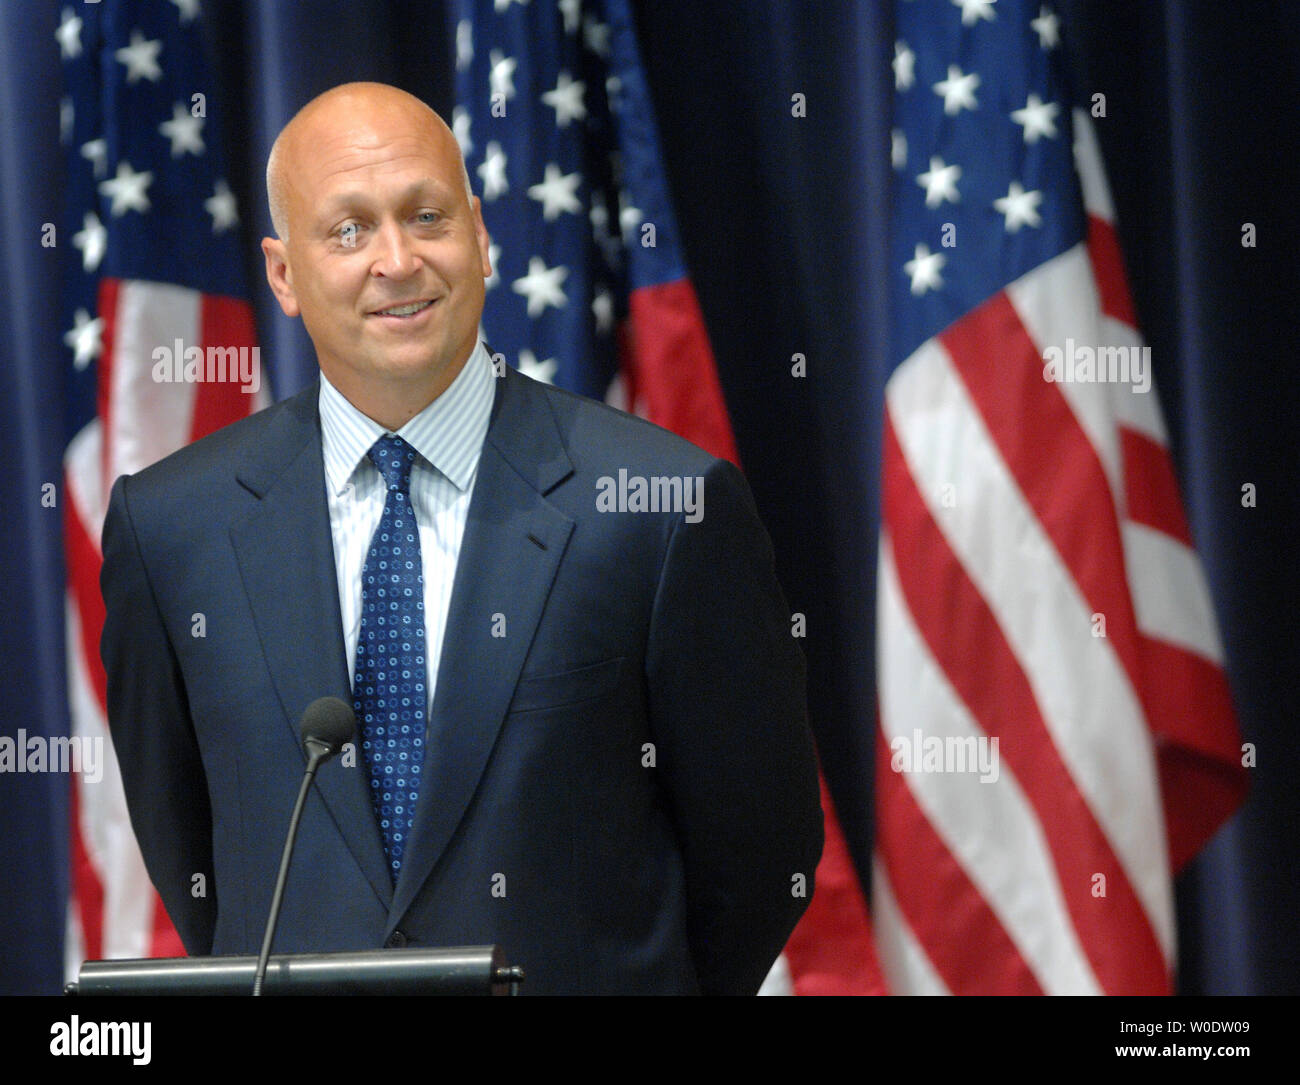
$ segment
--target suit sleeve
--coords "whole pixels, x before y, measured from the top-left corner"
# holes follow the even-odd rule
[[[689,940],[703,992],[715,994],[755,993],[810,899],[824,836],[816,764],[807,717],[804,660],[791,632],[790,612],[775,576],[771,546],[742,475],[730,464],[718,460],[705,478],[702,514],[694,523],[679,517],[669,541],[654,605],[647,658],[647,677],[657,761],[685,858]]]
[[[120,478],[114,486],[104,528],[101,585],[106,611],[100,651],[106,671],[108,724],[119,764],[132,825],[150,876],[189,954],[202,956],[211,952],[217,908],[212,865],[212,826],[207,783],[191,721],[180,666],[157,603],[128,505],[128,478]]]

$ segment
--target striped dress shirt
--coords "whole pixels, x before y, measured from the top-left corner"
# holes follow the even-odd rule
[[[418,453],[411,474],[410,495],[419,530],[423,573],[430,719],[455,574],[483,442],[487,434],[495,390],[489,355],[480,341],[452,385],[395,433]],[[350,676],[354,681],[359,633],[363,570],[371,539],[381,520],[386,498],[386,484],[367,452],[388,431],[357,409],[321,374],[319,400],[325,474],[342,624]]]

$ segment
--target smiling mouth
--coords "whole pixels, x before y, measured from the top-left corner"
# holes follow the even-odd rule
[[[377,316],[401,318],[409,318],[421,312],[433,304],[433,300],[426,299],[395,306],[373,312],[371,315]]]

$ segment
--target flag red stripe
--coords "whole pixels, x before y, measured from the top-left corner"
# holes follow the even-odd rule
[[[102,561],[97,540],[92,539],[73,502],[64,500],[64,529],[68,587],[78,614],[80,641],[75,647],[82,657],[85,673],[89,676],[96,701],[102,711],[106,704],[106,678],[99,652],[99,641],[105,618],[105,609],[99,585],[99,574]],[[71,485],[65,473],[64,484],[65,494],[69,492]]]
[[[1127,282],[1119,239],[1113,224],[1095,215],[1089,214],[1087,246],[1099,293],[1102,312],[1132,327],[1137,327],[1137,320]]]
[[[69,647],[82,658],[83,673],[89,677],[93,695],[102,710],[106,702],[106,678],[97,646],[104,620],[105,610],[98,582],[101,559],[98,546],[92,541],[73,501],[65,497],[63,518],[68,590],[78,617],[79,642]],[[81,830],[81,781],[75,775],[70,782],[70,818],[72,894],[75,900],[86,959],[99,959],[103,950],[103,910],[105,891],[98,869],[87,848]],[[65,495],[71,494],[71,483],[65,471],[63,488]]]
[[[1163,740],[1158,749],[1158,766],[1168,834],[1171,865],[1175,872],[1182,868],[1236,809],[1248,790],[1248,779],[1242,768],[1242,748],[1226,674],[1220,666],[1176,645],[1143,635],[1139,641],[1144,671],[1154,677],[1149,684],[1153,727]]]
[[[1120,427],[1119,432],[1125,480],[1124,484],[1128,518],[1162,532],[1189,547],[1193,546],[1170,456],[1167,449],[1147,436],[1127,427]]]
[[[160,897],[155,890],[152,895],[153,907],[153,921],[151,933],[149,955],[153,957],[183,957],[187,955],[185,948],[163,905]]]
[[[904,462],[888,410],[884,430],[886,520],[895,539],[896,568],[906,604],[933,657],[986,735],[999,735],[1001,758],[1014,775],[1040,822],[1062,889],[1062,897],[1103,992],[1110,994],[1154,994],[1170,992],[1169,970],[1146,914],[1107,837],[1059,754],[1026,678],[991,609],[966,573],[931,515]],[[1099,901],[1091,892],[1095,874],[1105,875],[1106,897]],[[1113,935],[1118,928],[1129,932],[1126,944],[1118,946]]]
[[[874,947],[866,902],[856,870],[839,824],[828,788],[819,774],[826,843],[815,874],[815,891],[808,908],[788,940],[785,950],[796,995],[882,995],[886,993]]]
[[[121,282],[114,278],[105,278],[100,281],[98,291],[98,314],[104,321],[101,338],[102,349],[100,357],[96,361],[97,399],[97,412],[105,442],[102,458],[103,476],[100,482],[107,494],[109,485],[113,480],[107,476],[112,467],[108,435],[113,434],[112,372],[115,359],[118,313],[118,304]]]
[[[877,728],[876,791],[879,820],[875,847],[891,883],[899,910],[949,991],[955,994],[1043,994],[1042,989],[992,910],[930,825],[901,776],[890,769],[891,754],[881,730]]]
[[[241,299],[204,294],[201,299],[199,333],[203,347],[230,347],[252,351],[257,342],[252,307]],[[253,395],[243,391],[240,383],[233,379],[222,383],[201,382],[196,386],[190,436],[192,442],[250,414]]]
[[[1106,475],[1096,451],[1057,385],[1043,378],[1043,360],[1006,294],[1001,292],[941,333],[941,340],[984,419],[1009,471],[1092,611],[1105,616],[1106,635],[1136,690],[1142,689],[1136,642],[1136,621],[1127,585],[1118,515]]]
[[[643,405],[649,420],[682,436],[718,457],[740,464],[703,317],[690,279],[682,279],[634,290],[629,297],[629,317],[620,329],[622,368],[630,404]]]

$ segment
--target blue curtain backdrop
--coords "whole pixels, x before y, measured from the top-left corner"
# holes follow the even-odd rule
[[[1300,154],[1300,11],[1288,0],[1230,6],[1211,0],[1057,0],[1077,93],[1107,95],[1107,117],[1099,123],[1139,315],[1150,345],[1191,523],[1211,579],[1245,738],[1259,749],[1248,803],[1178,883],[1182,991],[1193,993],[1300,993],[1300,864],[1295,863],[1300,797],[1294,687],[1300,668],[1294,547],[1299,529],[1296,417]],[[634,4],[679,219],[748,476],[777,547],[781,576],[793,608],[807,613],[811,709],[825,766],[857,864],[870,868],[873,605],[881,376],[888,356],[887,165],[893,31],[886,0],[759,0],[725,5],[683,0],[647,0]],[[58,221],[60,59],[53,35],[64,0],[0,2],[0,229],[4,266],[0,407],[4,626],[0,692],[3,733],[66,733],[60,510],[41,507],[41,483],[59,480],[63,440],[57,251],[40,246],[41,223]],[[269,228],[260,174],[273,134],[301,103],[332,84],[361,77],[398,83],[444,110],[450,103],[449,43],[439,2],[317,0],[313,4],[204,0],[252,280],[263,281],[257,241]],[[59,776],[0,776],[0,993],[59,990],[67,872],[67,780]],[[277,397],[301,388],[315,369],[302,329],[282,318],[262,289],[258,328]],[[788,379],[792,354],[806,355],[808,378]],[[1241,508],[1241,485],[1257,486],[1258,508]],[[791,117],[791,94],[806,95],[807,117]],[[1243,223],[1255,223],[1257,247],[1242,248]]]

